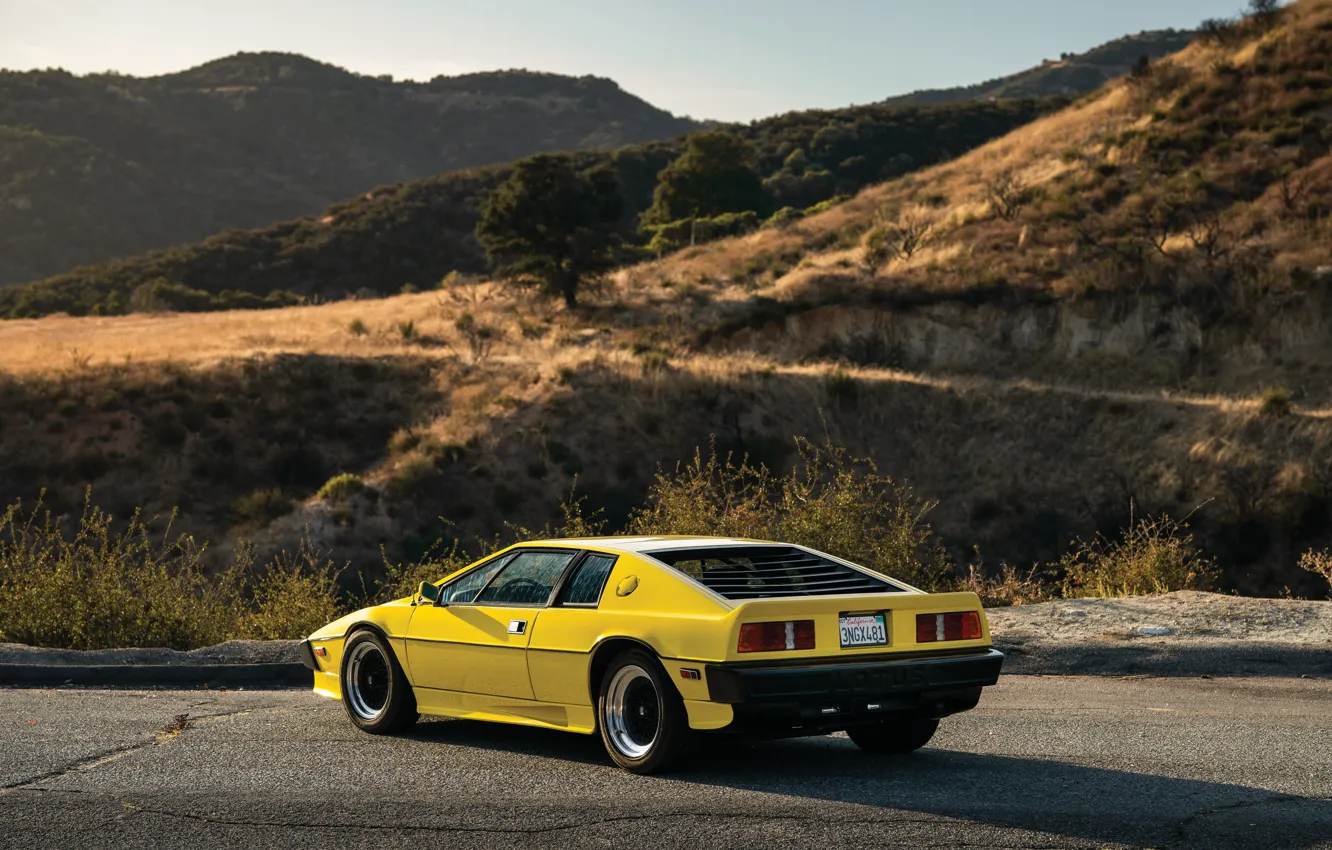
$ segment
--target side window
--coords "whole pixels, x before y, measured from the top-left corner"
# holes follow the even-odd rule
[[[549,599],[551,592],[576,552],[550,552],[530,551],[518,553],[502,570],[492,583],[484,589],[476,601],[480,604],[543,604]]]
[[[606,581],[616,561],[616,556],[593,553],[586,557],[566,586],[562,596],[562,603],[570,605],[598,605]]]
[[[440,603],[470,603],[475,601],[477,595],[490,579],[507,563],[514,557],[510,555],[499,558],[472,571],[455,580],[441,589]]]

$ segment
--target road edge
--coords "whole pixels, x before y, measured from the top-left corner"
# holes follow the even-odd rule
[[[210,664],[202,665],[159,664],[0,664],[0,687],[59,687],[64,686],[130,688],[139,687],[288,689],[311,688],[313,684],[313,673],[299,663]]]

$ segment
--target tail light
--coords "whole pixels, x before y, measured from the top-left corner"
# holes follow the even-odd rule
[[[926,643],[930,642],[980,639],[982,635],[979,613],[974,611],[940,614],[921,614],[917,616],[917,643]]]
[[[739,630],[738,653],[813,649],[815,645],[814,630],[814,620],[756,623],[744,623]]]

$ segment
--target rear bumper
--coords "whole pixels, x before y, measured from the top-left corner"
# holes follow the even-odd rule
[[[994,649],[924,652],[842,661],[706,665],[706,674],[710,701],[732,704],[736,716],[728,731],[756,730],[799,734],[872,722],[897,712],[926,717],[941,717],[967,710],[976,706],[983,687],[996,684],[1004,656]]]

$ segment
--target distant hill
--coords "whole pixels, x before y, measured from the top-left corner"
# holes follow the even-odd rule
[[[700,127],[699,122],[673,116],[625,92],[609,79],[511,71],[436,78],[424,84],[365,76],[294,54],[238,54],[179,73],[149,79],[111,74],[77,76],[60,70],[0,71],[0,285],[42,278],[77,266],[193,241],[229,228],[257,226],[309,214],[377,186],[509,160],[544,151],[613,147],[675,136]]]
[[[968,86],[945,89],[924,90],[886,99],[883,103],[889,105],[923,105],[953,103],[965,101],[1081,94],[1096,90],[1106,83],[1123,76],[1144,56],[1153,60],[1172,54],[1186,47],[1195,34],[1189,31],[1163,30],[1142,32],[1112,41],[1081,54],[1066,53],[1057,61],[1049,59],[1040,65],[1008,76]]]
[[[480,200],[509,175],[509,164],[447,173],[362,193],[315,216],[213,235],[198,243],[84,267],[39,282],[0,288],[0,318],[34,317],[55,312],[117,314],[163,306],[180,311],[285,305],[299,297],[342,298],[364,291],[393,295],[405,286],[432,287],[448,272],[482,272],[487,264],[473,236]],[[734,129],[755,148],[757,169],[767,182],[776,205],[805,208],[958,155],[1066,104],[1058,98],[930,107],[854,107],[842,110],[795,112]],[[684,138],[573,154],[581,168],[607,163],[617,171],[630,216],[636,216],[650,206],[658,173],[684,149]],[[134,186],[132,175],[117,175],[117,185]]]

